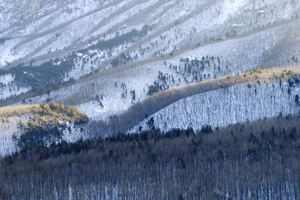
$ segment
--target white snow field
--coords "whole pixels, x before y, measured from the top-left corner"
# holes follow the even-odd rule
[[[142,61],[149,62],[150,57],[160,61],[162,55],[166,55],[186,52],[186,57],[194,55],[198,57],[216,55],[221,57],[221,67],[239,67],[239,71],[243,71],[246,65],[250,66],[264,63],[270,59],[285,60],[291,56],[297,56],[299,49],[285,45],[289,37],[297,37],[299,32],[299,22],[298,15],[300,7],[300,3],[296,1],[285,2],[273,0],[259,2],[252,0],[238,0],[234,1],[222,0],[207,1],[189,0],[169,0],[155,1],[145,0],[141,1],[135,0],[113,0],[107,1],[101,0],[55,1],[29,0],[16,2],[4,1],[0,2],[1,18],[0,33],[0,68],[8,69],[19,64],[38,66],[50,60],[70,58],[72,65],[72,71],[63,72],[65,78],[60,81],[66,81],[72,78],[77,79],[96,70],[104,70],[111,66],[111,61],[122,55],[131,56],[130,62]],[[17,82],[14,78],[11,82],[12,89],[0,89],[1,99],[28,91],[35,86],[24,84],[21,90],[13,89],[19,87]],[[82,52],[82,56],[71,58],[72,52]],[[280,49],[284,46],[289,48],[284,48],[284,52],[277,52],[273,54],[273,48]],[[146,26],[149,30],[142,36],[140,31]],[[106,47],[102,42],[110,42],[110,48]],[[242,46],[244,51],[239,51]]]

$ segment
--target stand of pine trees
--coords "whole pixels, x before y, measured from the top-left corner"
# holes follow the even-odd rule
[[[20,148],[35,148],[39,146],[44,146],[57,141],[61,140],[63,135],[63,131],[67,129],[67,125],[71,125],[73,122],[75,126],[82,126],[88,123],[89,120],[85,113],[79,112],[76,107],[69,106],[65,107],[63,103],[59,104],[51,101],[50,105],[41,103],[37,106],[33,106],[30,111],[30,118],[26,125],[22,120],[19,121],[18,126],[18,133],[15,133],[13,137],[17,142]]]

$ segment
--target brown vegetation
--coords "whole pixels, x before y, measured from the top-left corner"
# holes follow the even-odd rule
[[[25,114],[29,114],[31,111],[32,107],[37,105],[38,104],[35,104],[31,105],[20,105],[5,107],[1,107],[0,110],[0,117],[5,117],[20,116]]]
[[[67,127],[67,123],[69,126],[73,120],[74,126],[77,125],[79,126],[88,123],[88,119],[85,113],[79,112],[76,107],[69,106],[65,107],[63,103],[59,104],[51,101],[50,105],[41,103],[39,105],[31,107],[30,111],[32,115],[26,126],[21,119],[18,124],[19,132],[20,132],[19,137],[15,134],[13,138],[17,140],[19,147],[25,147],[30,148],[35,147],[41,145],[46,145],[54,141],[58,141],[62,138],[63,132]],[[70,133],[72,128],[69,128]]]

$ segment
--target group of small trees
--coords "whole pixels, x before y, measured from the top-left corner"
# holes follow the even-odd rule
[[[220,65],[220,59],[221,58],[212,56],[212,57],[207,56],[205,57],[203,56],[201,60],[196,59],[198,58],[192,59],[186,58],[182,58],[181,57],[180,62],[184,64],[179,66],[171,64],[169,66],[170,69],[174,70],[176,74],[181,76],[181,78],[180,78],[176,81],[176,84],[182,84],[181,81],[184,81],[185,84],[187,84],[195,82],[201,82],[201,81],[215,77],[217,75],[208,73],[206,74],[202,74],[205,68],[207,68],[213,66],[215,71],[218,69],[219,72],[221,70]],[[147,95],[150,96],[154,94],[167,89],[173,85],[175,84],[175,81],[173,75],[163,74],[163,73],[159,71],[158,75],[158,79],[151,85],[149,86]],[[167,65],[166,61],[164,61],[164,65]]]
[[[31,110],[31,116],[26,126],[22,120],[19,121],[18,127],[19,133],[19,138],[16,133],[13,137],[17,141],[20,148],[31,147],[35,147],[41,145],[45,145],[61,139],[63,134],[63,131],[66,130],[67,126],[74,122],[74,125],[81,126],[85,124],[89,121],[87,117],[84,113],[78,111],[76,107],[69,106],[65,107],[63,102],[60,104],[53,102],[50,105],[41,103],[37,106],[33,106]]]

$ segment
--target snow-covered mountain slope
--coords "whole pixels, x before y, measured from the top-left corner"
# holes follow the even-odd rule
[[[79,110],[85,112],[92,121],[102,121],[107,122],[125,112],[138,101],[142,101],[157,92],[178,86],[182,86],[207,80],[251,70],[257,67],[264,68],[297,64],[299,59],[300,33],[300,1],[288,1],[266,0],[261,2],[253,0],[105,0],[72,0],[64,1],[20,0],[12,2],[5,0],[0,2],[0,105],[62,101],[67,105],[77,106]],[[211,112],[204,114],[200,121],[194,118],[193,111],[181,114],[184,120],[174,119],[172,128],[190,126],[189,120],[193,128],[198,129],[204,124],[222,126],[239,121],[252,120],[265,116],[270,117],[275,116],[282,107],[270,101],[275,110],[268,114],[266,108],[256,112],[254,107],[247,116],[247,104],[238,104],[239,101],[252,103],[260,98],[264,99],[269,92],[267,85],[257,86],[247,90],[247,86],[231,86],[226,93],[224,89],[198,94],[201,100],[211,99],[203,109],[210,109]],[[167,115],[162,114],[163,110],[153,115],[157,127],[166,130],[170,128],[168,116],[176,116],[177,112],[172,113],[168,108],[192,109],[184,106],[200,105],[192,96],[165,107]],[[209,113],[224,112],[238,112],[236,105],[242,106],[243,111],[221,121]],[[224,102],[218,102],[217,95],[222,97],[233,108],[217,107]],[[291,102],[291,107],[282,109],[283,114],[296,113]],[[83,135],[79,132],[72,136],[67,136],[67,141],[73,141]],[[232,94],[241,98],[247,95],[248,99],[226,99]],[[285,90],[280,100],[281,104],[287,98]],[[148,128],[145,121],[136,127]],[[253,91],[260,96],[256,99],[252,96]],[[11,124],[10,130],[16,130],[16,125]],[[162,124],[157,120],[162,118]],[[288,101],[293,102],[291,96]],[[261,107],[266,106],[261,102]],[[245,95],[239,96],[239,92]],[[215,124],[205,122],[217,122]]]
[[[190,46],[196,42],[202,44],[210,40],[216,40],[223,37],[227,37],[234,33],[238,35],[261,27],[297,17],[300,6],[296,1],[282,2],[271,0],[262,2],[250,1],[229,1],[225,0],[203,1],[188,0],[156,1],[119,0],[101,1],[89,0],[67,1],[58,1],[25,0],[14,2],[5,1],[1,3],[2,14],[1,33],[5,45],[1,60],[2,66],[19,59],[24,61],[53,52],[59,52],[65,55],[79,48],[83,48],[85,44],[96,42],[100,39],[109,40],[117,31],[119,35],[124,35],[134,28],[138,30],[146,24],[153,28],[146,41],[142,41],[138,45],[146,45],[158,41],[160,48],[151,48],[152,52],[166,48],[172,50]],[[59,57],[52,53],[50,57],[45,55],[44,59]]]
[[[14,78],[7,84],[3,84],[0,90],[0,98],[2,99],[28,91],[34,87],[39,87],[52,83],[64,82],[72,78],[77,79],[84,75],[97,70],[105,70],[110,67],[128,63],[138,66],[142,64],[166,60],[167,64],[179,65],[180,57],[185,58],[220,57],[214,69],[204,73],[214,77],[218,70],[228,69],[227,73],[234,73],[253,68],[259,65],[275,61],[285,62],[294,56],[294,61],[298,56],[299,21],[298,16],[300,3],[296,1],[285,2],[273,0],[259,2],[252,0],[237,1],[231,0],[198,1],[194,0],[172,0],[154,1],[122,0],[98,1],[94,0],[60,1],[23,0],[15,2],[5,1],[0,2],[1,18],[0,37],[0,47],[3,51],[0,55],[0,66],[10,70],[0,73],[0,79],[9,76]]]
[[[136,102],[144,99],[155,92],[176,86],[224,76],[228,74],[234,74],[242,72],[246,70],[251,70],[259,65],[265,67],[274,63],[278,64],[284,61],[296,62],[299,43],[298,38],[289,36],[290,29],[280,26],[265,30],[263,36],[259,33],[251,34],[245,37],[228,40],[190,50],[177,55],[160,57],[158,61],[150,59],[149,63],[142,62],[133,63],[109,69],[96,74],[81,82],[71,86],[40,96],[31,99],[32,103],[52,101],[63,101],[67,104],[77,105],[81,111],[85,112],[93,119],[106,119],[125,110]],[[287,43],[282,41],[289,37],[289,48],[283,48],[287,45],[278,45]],[[291,29],[297,27],[295,21],[291,25]],[[272,33],[281,33],[278,37]],[[296,54],[294,61],[291,58]],[[275,49],[283,49],[279,52]],[[282,53],[281,57],[278,52]],[[285,55],[286,59],[282,56]]]
[[[124,127],[134,127],[128,132],[137,132],[144,130],[155,128],[160,128],[163,132],[175,128],[192,128],[198,131],[204,125],[211,125],[214,127],[222,127],[239,122],[252,121],[266,117],[268,118],[276,116],[280,113],[284,115],[291,114],[297,114],[299,111],[299,97],[300,93],[299,78],[300,70],[299,66],[293,66],[284,69],[278,68],[274,68],[261,71],[257,69],[250,73],[233,76],[224,77],[214,80],[191,84],[186,86],[171,89],[170,95],[154,95],[149,98],[153,103],[162,105],[155,106],[141,101],[139,104],[145,107],[129,111],[137,116],[140,115],[143,117],[131,117],[122,114],[117,121],[122,121],[123,124],[115,124],[113,122],[119,114],[126,112],[136,102],[146,98],[147,94],[140,88],[134,92],[127,90],[144,81],[140,80],[147,75],[138,73],[134,73],[134,67],[131,72],[125,71],[122,77],[129,77],[130,82],[123,83],[118,82],[119,77],[114,77],[113,74],[105,79],[101,79],[91,80],[88,86],[85,86],[86,91],[82,92],[79,84],[77,84],[78,88],[74,87],[69,89],[77,90],[76,95],[76,100],[83,98],[90,95],[94,95],[93,100],[83,103],[78,106],[79,110],[87,113],[93,126],[99,121],[103,124],[108,124],[111,128],[106,129],[102,127],[95,132],[94,127],[88,127],[83,131],[70,125],[72,132],[65,131],[63,139],[70,142],[73,142],[81,138],[94,137],[99,132],[104,136],[111,134],[119,127],[125,131]],[[20,134],[17,125],[20,119],[20,117],[9,117],[9,123],[5,121],[0,122],[1,141],[0,155],[8,154],[17,150],[15,143],[11,138],[15,131]],[[107,93],[112,96],[103,96],[105,90],[98,91],[99,87],[110,81],[111,84],[115,83],[114,88],[114,92]],[[65,94],[61,91],[56,91],[49,94],[57,100],[72,101],[73,96],[64,99],[59,97],[68,96],[68,90],[64,90]],[[32,99],[32,102],[46,101],[47,96],[39,97]],[[130,120],[138,123],[135,127],[131,122],[124,125],[124,116]],[[21,117],[24,123],[29,119],[27,114]],[[147,113],[147,118],[139,123],[136,119],[144,118]],[[254,80],[250,84],[245,84],[245,80]],[[159,76],[162,83],[164,79],[162,73]],[[163,98],[168,98],[168,101],[173,103],[163,104],[167,100]],[[108,92],[111,85],[105,85]],[[151,84],[152,77],[148,76],[148,80]],[[168,83],[169,79],[165,78],[165,82]],[[144,96],[137,95],[144,92]],[[146,110],[149,106],[154,108]],[[69,91],[70,95],[75,91]],[[171,71],[174,69],[166,67]],[[145,74],[149,71],[146,69]]]
[[[137,132],[143,130],[148,130],[154,128],[158,128],[162,131],[167,131],[176,128],[183,129],[192,128],[195,130],[200,130],[204,126],[209,125],[214,128],[219,127],[223,127],[240,122],[252,121],[265,118],[275,117],[279,115],[298,114],[300,109],[299,102],[296,102],[295,97],[300,95],[300,85],[295,85],[291,88],[288,82],[276,83],[269,82],[260,85],[256,83],[239,85],[203,93],[182,99],[166,107],[152,115],[134,127],[130,132]]]

